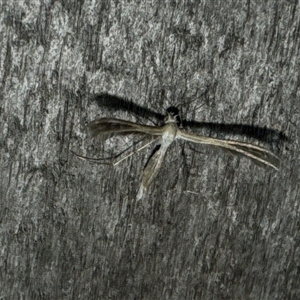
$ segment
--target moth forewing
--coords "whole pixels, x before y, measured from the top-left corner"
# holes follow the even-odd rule
[[[203,136],[199,136],[179,130],[178,130],[177,134],[177,138],[185,140],[190,142],[215,146],[230,150],[236,153],[239,153],[251,159],[259,162],[269,166],[277,170],[279,165],[280,161],[279,157],[269,150],[258,146],[247,143],[229,140],[225,140],[214,138],[207,137]]]
[[[164,126],[154,126],[137,124],[133,122],[118,119],[110,118],[103,118],[95,120],[88,124],[88,126],[91,132],[93,137],[100,135],[115,135],[134,134],[139,133],[141,134],[160,135],[164,132]]]

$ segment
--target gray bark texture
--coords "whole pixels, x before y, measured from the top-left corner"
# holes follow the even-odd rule
[[[0,4],[0,129],[0,299],[300,299],[300,156],[299,151],[300,99],[300,7],[298,1],[248,1],[210,0],[154,1],[30,0],[2,0]],[[199,146],[177,141],[168,150],[162,168],[143,200],[135,201],[143,168],[152,150],[152,146],[137,153],[114,167],[107,161],[96,163],[76,157],[70,151],[94,158],[108,157],[130,147],[137,137],[117,137],[104,140],[91,138],[86,129],[88,122],[100,117],[114,117],[151,125],[153,120],[143,120],[127,112],[101,108],[92,98],[100,93],[108,93],[162,113],[171,105],[177,106],[184,118],[210,122],[248,124],[275,129],[288,136],[288,141],[260,142],[254,139],[220,134],[221,138],[241,140],[269,148],[282,157],[279,171],[258,166],[248,159],[205,146]]]

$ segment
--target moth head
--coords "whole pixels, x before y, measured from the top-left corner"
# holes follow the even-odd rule
[[[167,107],[166,113],[166,117],[165,115],[164,122],[165,124],[170,123],[175,123],[179,126],[181,122],[179,114],[179,111],[177,107],[172,106],[168,108]]]

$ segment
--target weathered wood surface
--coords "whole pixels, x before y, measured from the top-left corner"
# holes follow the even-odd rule
[[[22,1],[5,1],[0,2],[1,24],[0,80],[1,171],[0,186],[0,299],[300,299],[300,228],[299,176],[300,64],[300,9],[297,1]],[[101,142],[90,139],[85,130],[86,123],[97,117],[111,116],[136,120],[128,114],[101,109],[90,100],[91,96],[105,92],[124,97],[162,113],[170,104],[179,106],[184,116],[202,121],[255,124],[282,131],[290,138],[290,142],[270,145],[283,158],[279,172],[262,168],[245,159],[204,147],[196,147],[197,153],[184,144],[176,143],[169,151],[164,165],[145,200],[135,201],[142,169],[151,149],[139,153],[115,167],[80,160],[72,155],[69,150],[95,157],[104,155],[103,150],[121,150],[131,140],[117,139],[106,142],[104,149]]]

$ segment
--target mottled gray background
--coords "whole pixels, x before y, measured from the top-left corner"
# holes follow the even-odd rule
[[[298,1],[231,1],[215,0],[193,1],[126,1],[2,0],[0,4],[0,85],[1,166],[0,181],[0,299],[300,299],[300,211],[299,192],[300,44],[300,9]],[[149,195],[139,202],[135,199],[143,166],[152,147],[137,154],[115,167],[77,159],[69,150],[93,157],[100,157],[123,149],[132,142],[129,138],[110,139],[104,143],[90,138],[84,126],[96,117],[112,116],[135,121],[134,117],[124,112],[110,112],[97,106],[89,97],[104,92],[130,99],[134,102],[162,113],[169,105],[177,105],[185,118],[226,123],[244,123],[268,127],[284,132],[290,139],[288,143],[267,145],[282,157],[280,172],[257,166],[247,159],[237,157],[209,147],[196,147],[195,151],[186,144],[177,141],[170,149],[163,167],[150,189]]]

